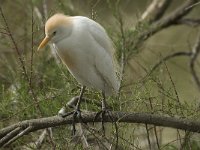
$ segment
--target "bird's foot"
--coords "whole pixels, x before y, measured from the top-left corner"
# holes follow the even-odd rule
[[[76,125],[75,121],[78,117],[79,120],[82,120],[81,112],[80,109],[76,109],[73,111],[73,115],[72,128],[72,136],[74,136],[76,132],[76,130],[75,123]]]
[[[76,132],[75,123],[76,125],[75,121],[78,117],[79,120],[82,120],[81,112],[79,108],[78,110],[77,108],[74,110],[70,112],[66,112],[65,108],[63,107],[58,113],[58,115],[64,118],[68,116],[72,115],[73,118],[72,123],[72,136],[74,136]]]
[[[104,108],[106,109],[103,109],[96,114],[94,119],[94,123],[99,117],[101,118],[101,122],[103,134],[103,136],[105,136],[105,132],[104,119],[106,114],[108,114],[108,117],[112,120],[113,120],[112,117],[111,110]]]

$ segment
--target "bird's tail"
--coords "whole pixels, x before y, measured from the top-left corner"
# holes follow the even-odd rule
[[[120,83],[120,79],[117,75],[117,74],[114,73],[113,76],[115,77],[112,77],[113,82],[112,80],[110,84],[107,84],[107,86],[105,86],[105,95],[108,96],[115,94],[118,94],[119,93]]]

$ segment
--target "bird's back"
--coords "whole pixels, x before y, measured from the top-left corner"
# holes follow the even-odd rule
[[[98,89],[104,91],[106,95],[111,95],[113,90],[117,92],[119,88],[119,81],[116,74],[117,68],[115,61],[114,52],[115,54],[115,49],[114,49],[111,41],[103,27],[94,21],[88,18],[80,16],[75,16],[77,17],[72,17],[73,23],[73,29],[72,34],[68,40],[63,42],[68,43],[69,47],[67,49],[71,50],[71,53],[73,53],[74,60],[76,60],[77,65],[77,69],[73,71],[71,68],[71,72],[74,76],[81,84]]]

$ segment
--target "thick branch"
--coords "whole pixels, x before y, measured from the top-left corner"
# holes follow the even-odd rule
[[[160,30],[161,29],[168,27],[170,25],[174,24],[177,20],[181,19],[181,18],[189,13],[189,12],[193,9],[188,7],[190,6],[196,2],[198,0],[187,0],[183,5],[178,8],[172,13],[168,16],[167,16],[154,24],[152,28],[151,34],[156,32]]]
[[[186,18],[185,19],[181,19],[176,22],[175,24],[180,25],[181,24],[190,26],[195,27],[199,26],[200,24],[200,19],[198,18],[199,19]]]
[[[139,46],[146,40],[151,36],[163,29],[175,24],[176,24],[176,22],[189,13],[193,8],[194,7],[189,7],[196,3],[198,1],[196,0],[187,0],[187,1],[175,10],[170,14],[162,19],[161,19],[158,21],[151,24],[149,28],[140,34],[138,35],[137,39],[135,39],[134,45],[133,49],[137,48]]]
[[[142,14],[141,21],[143,20],[147,20],[150,23],[154,22],[155,21],[156,21],[162,17],[167,9],[171,3],[172,0],[153,0],[151,4],[148,7],[144,13]]]
[[[192,132],[196,132],[200,133],[200,122],[187,119],[174,118],[170,117],[152,114],[144,113],[140,113],[116,112],[112,112],[112,119],[117,122],[136,123],[152,124],[157,126],[170,127],[178,129],[180,129]],[[14,141],[13,138],[16,140],[17,138],[14,137],[18,136],[19,138],[19,133],[21,136],[25,129],[27,131],[27,127],[29,129],[26,133],[27,134],[34,131],[51,127],[54,127],[67,124],[72,124],[73,119],[72,116],[67,116],[69,117],[63,118],[58,116],[54,116],[52,117],[42,118],[23,121],[7,127],[0,130],[0,139],[1,137],[0,143],[0,147],[4,145],[6,143],[12,143],[8,141]],[[94,122],[95,117],[97,113],[95,112],[88,112],[86,113],[82,113],[82,121],[86,123],[87,122]],[[107,122],[112,122],[112,121],[110,117],[111,116],[105,115],[104,121]],[[15,131],[15,135],[11,136],[5,140],[4,136],[5,137],[13,132],[14,131]],[[96,118],[95,122],[101,122],[101,118]],[[75,122],[80,124],[80,120],[76,119]],[[16,131],[18,132],[17,134]]]

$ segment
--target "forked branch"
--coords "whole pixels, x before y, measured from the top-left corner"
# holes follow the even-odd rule
[[[118,122],[133,123],[152,124],[158,126],[169,127],[183,130],[192,132],[196,132],[200,133],[200,121],[195,121],[187,119],[176,118],[160,115],[151,114],[147,113],[139,113],[123,112],[119,112],[115,111],[113,112],[112,113],[112,117],[113,121]],[[10,144],[25,134],[27,134],[34,131],[51,127],[54,127],[68,124],[72,124],[73,119],[72,116],[67,116],[69,117],[64,118],[57,116],[51,116],[53,117],[42,118],[27,120],[14,124],[0,130],[0,147]],[[96,115],[96,112],[84,112],[86,113],[82,113],[82,123],[86,123],[93,122]],[[112,121],[109,115],[105,115],[104,121],[107,122],[112,122]],[[94,122],[101,122],[101,118],[97,118]],[[77,123],[81,123],[81,121],[77,119],[74,121]]]

